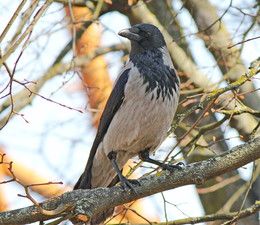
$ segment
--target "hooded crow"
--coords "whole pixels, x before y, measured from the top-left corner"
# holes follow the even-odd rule
[[[107,187],[114,186],[119,180],[124,188],[129,187],[134,190],[133,181],[128,179],[122,175],[121,171],[126,162],[134,156],[138,155],[141,160],[155,164],[165,169],[170,170],[180,166],[165,164],[150,158],[150,154],[154,152],[163,141],[174,117],[177,108],[179,97],[179,79],[175,70],[164,39],[158,28],[150,24],[138,24],[128,29],[124,29],[119,32],[119,35],[130,40],[131,44],[131,50],[128,61],[116,80],[114,87],[108,100],[101,118],[97,133],[92,147],[86,167],[83,173],[73,189],[91,189],[99,187]],[[102,222],[113,213],[113,208],[91,219],[90,224],[98,224]]]

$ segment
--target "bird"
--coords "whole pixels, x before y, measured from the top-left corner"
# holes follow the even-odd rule
[[[101,117],[96,136],[93,143],[85,169],[75,185],[73,190],[80,189],[93,189],[99,187],[110,187],[115,185],[120,181],[123,188],[129,188],[134,190],[135,182],[122,175],[122,170],[127,161],[133,157],[138,155],[141,160],[162,167],[162,169],[171,171],[176,168],[180,169],[180,165],[170,165],[151,158],[150,155],[161,145],[172,122],[178,105],[180,90],[180,80],[174,67],[163,36],[160,30],[155,25],[142,23],[119,31],[119,35],[129,40],[131,44],[131,49],[129,55],[129,59],[119,74],[116,80]],[[91,219],[90,224],[93,225],[100,224],[113,214],[114,208],[111,208],[98,215]]]

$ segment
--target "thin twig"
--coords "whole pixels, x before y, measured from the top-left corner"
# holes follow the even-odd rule
[[[54,210],[47,210],[43,209],[41,205],[32,197],[29,191],[29,188],[33,186],[49,185],[56,184],[64,184],[61,182],[50,182],[38,184],[29,184],[27,185],[17,178],[13,170],[13,163],[12,161],[8,162],[4,162],[4,158],[5,154],[1,154],[1,159],[0,164],[5,164],[9,165],[8,169],[11,175],[12,179],[5,181],[0,182],[0,184],[15,182],[21,186],[22,186],[25,192],[25,195],[18,194],[19,197],[24,197],[30,200],[37,208],[39,212],[45,215],[51,216],[60,214],[69,208],[71,208],[71,206],[70,204],[60,205]]]
[[[0,36],[0,43],[2,42],[9,30],[13,24],[15,20],[19,14],[23,7],[27,1],[28,0],[23,0],[19,5],[16,10],[13,14],[13,16],[12,16],[4,30]]]
[[[237,43],[227,47],[227,49],[230,49],[237,45],[242,44],[246,42],[254,40],[260,38],[260,36],[259,36],[245,40],[241,41],[242,42],[237,42]]]
[[[14,52],[21,43],[32,31],[34,27],[38,21],[42,16],[45,11],[46,11],[49,6],[53,1],[54,0],[46,0],[46,1],[43,5],[36,13],[33,20],[32,21],[28,26],[24,32],[20,37],[14,44],[14,45],[7,50],[0,59],[0,66],[5,62],[8,57]]]

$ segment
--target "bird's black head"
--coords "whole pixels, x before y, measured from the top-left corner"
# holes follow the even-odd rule
[[[157,49],[162,47],[165,46],[165,41],[160,31],[156,26],[149,24],[138,24],[130,28],[121,30],[118,34],[123,37],[127,38],[131,41],[132,53],[142,52],[142,51],[146,50]]]

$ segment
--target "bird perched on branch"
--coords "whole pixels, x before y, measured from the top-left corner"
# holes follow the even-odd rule
[[[89,157],[86,168],[73,189],[91,189],[99,187],[107,187],[114,186],[119,180],[124,188],[130,188],[134,190],[134,185],[132,181],[123,176],[121,172],[124,165],[128,160],[134,156],[138,155],[141,160],[158,165],[164,169],[171,170],[180,166],[165,164],[150,158],[150,154],[153,153],[165,138],[166,133],[170,126],[177,108],[179,96],[179,79],[175,70],[165,43],[163,36],[157,27],[150,24],[138,24],[128,29],[120,30],[119,35],[130,40],[131,44],[131,48],[129,60],[119,75],[103,112],[98,129]],[[113,209],[110,209],[91,219],[90,224],[98,224],[102,222],[113,213]]]

